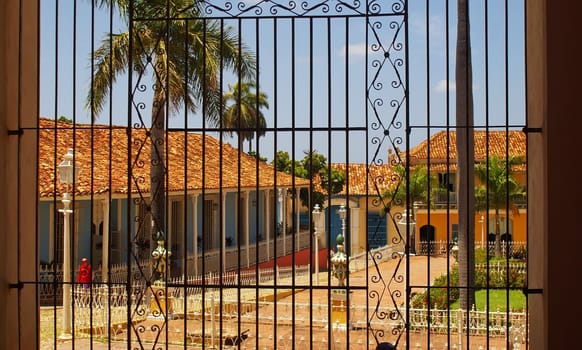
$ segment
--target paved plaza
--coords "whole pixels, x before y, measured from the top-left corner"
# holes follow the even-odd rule
[[[192,349],[201,348],[202,338],[201,329],[205,330],[206,349],[219,348],[219,343],[228,344],[222,348],[238,348],[238,335],[243,334],[248,337],[240,342],[240,349],[300,349],[304,348],[323,349],[375,349],[376,341],[367,327],[367,321],[372,319],[372,329],[379,324],[393,322],[388,315],[374,314],[379,298],[381,307],[393,307],[393,300],[398,305],[404,305],[403,284],[392,280],[399,259],[389,259],[376,267],[351,273],[349,283],[354,289],[350,297],[350,304],[369,314],[354,313],[352,326],[349,331],[337,324],[329,329],[327,319],[332,292],[327,288],[327,271],[321,273],[320,286],[304,289],[296,288],[293,293],[281,293],[275,303],[271,300],[263,302],[258,310],[251,310],[239,316],[223,307],[223,313],[230,315],[221,319],[213,318],[174,319],[167,322],[153,318],[149,318],[135,325],[130,332],[131,346],[128,347],[128,330],[124,327],[113,328],[110,339],[99,337],[90,338],[86,335],[78,336],[73,340],[54,342],[54,335],[43,330],[44,338],[41,343],[41,349],[159,349]],[[444,257],[412,256],[410,260],[410,286],[426,286],[435,278],[446,272],[452,261]],[[457,349],[456,344],[467,341],[455,335],[425,334],[415,332],[410,334],[410,349]],[[507,348],[503,337],[487,339],[483,336],[471,336],[471,346],[501,350]],[[380,340],[394,342],[398,339],[398,334],[384,331]],[[399,338],[400,346],[406,343],[406,334],[402,333]],[[404,279],[405,264],[401,263],[400,270]],[[377,270],[383,278],[378,279]],[[369,285],[366,291],[366,277]],[[41,327],[47,327],[47,320]],[[325,318],[326,322],[317,322]],[[240,310],[240,306],[233,309]]]

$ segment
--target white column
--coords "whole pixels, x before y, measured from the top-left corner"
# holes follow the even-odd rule
[[[282,220],[282,229],[283,243],[284,251],[283,256],[287,255],[286,246],[286,230],[287,210],[287,189],[283,187],[282,194],[282,199],[283,197],[282,204],[282,211],[283,215]]]
[[[353,256],[361,251],[359,242],[360,240],[359,219],[359,214],[360,208],[350,208],[350,228],[351,250]],[[367,237],[364,237],[365,241],[367,240]],[[363,248],[365,250],[365,243]],[[364,232],[365,235],[365,229]]]
[[[271,222],[273,222],[269,219],[271,218],[270,211],[271,206],[270,195],[270,189],[269,191],[268,189],[264,191],[265,202],[264,200],[264,207],[265,214],[262,218],[264,225],[265,229],[267,253],[267,261],[271,260],[270,259],[270,248],[271,226]],[[257,198],[258,200],[258,195]]]
[[[278,208],[279,216],[279,220],[277,224],[276,230],[278,230],[279,223],[283,226],[283,230],[282,231],[281,236],[283,239],[283,255],[285,255],[286,249],[284,230],[284,213],[283,209],[284,205],[284,198],[283,189],[278,187],[277,192],[277,201],[279,204]],[[279,252],[275,252],[275,258],[277,257],[278,253]]]
[[[318,236],[321,237],[319,248],[328,248],[327,243],[328,245],[328,242],[325,223],[327,222],[326,217],[326,210],[322,208],[319,220],[320,224],[318,227]]]
[[[297,189],[297,193],[295,197],[296,204],[295,205],[296,211],[295,216],[296,214],[296,240],[297,238],[296,250],[300,249],[299,248],[300,239],[300,202],[298,190]]]
[[[102,248],[102,282],[108,282],[109,253],[109,238],[110,234],[109,227],[109,220],[110,202],[108,197],[102,201],[103,205],[103,225]]]
[[[225,244],[226,224],[226,204],[227,192],[223,193],[222,203],[220,203],[222,210],[222,214],[221,221],[222,219],[221,236],[222,264],[223,268],[223,272],[226,271],[226,248]]]

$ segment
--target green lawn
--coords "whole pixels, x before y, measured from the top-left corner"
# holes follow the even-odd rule
[[[489,290],[489,311],[497,311],[498,308],[501,311],[506,311],[506,307],[507,301],[506,296],[507,294],[505,290]],[[524,310],[526,306],[526,298],[521,290],[509,290],[509,303],[510,307],[513,311]],[[487,290],[480,290],[476,292],[476,310],[484,310],[487,302]],[[459,308],[459,302],[458,300],[451,305],[451,309],[455,309]]]

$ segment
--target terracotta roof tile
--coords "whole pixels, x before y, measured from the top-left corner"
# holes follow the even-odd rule
[[[349,176],[346,180],[350,195],[374,195],[385,191],[399,181],[392,169],[391,164],[396,161],[393,153],[388,164],[379,165],[334,163],[332,167],[345,173],[347,167]],[[457,154],[456,149],[456,131],[440,131],[421,143],[410,151],[411,166],[426,164],[429,159],[429,144],[430,146],[430,170],[438,172],[452,172],[456,171]],[[475,161],[480,162],[485,161],[487,154],[505,158],[508,150],[510,155],[525,157],[526,145],[526,138],[524,133],[520,131],[492,131],[476,130],[474,134],[475,144]],[[515,171],[525,171],[525,163],[516,167]],[[326,193],[320,186],[320,181],[316,181],[316,190]],[[403,161],[407,158],[405,152],[401,152],[400,156]],[[345,185],[341,194],[345,195],[348,191]],[[489,148],[486,147],[488,140]],[[367,178],[367,169],[369,172]]]
[[[39,122],[39,189],[41,198],[57,195],[62,188],[55,176],[55,169],[62,160],[67,148],[75,147],[75,162],[81,169],[80,179],[76,187],[77,194],[84,195],[101,193],[111,191],[115,193],[140,192],[145,193],[149,192],[150,140],[146,135],[146,129],[101,125],[72,124],[41,118]],[[257,177],[259,187],[274,187],[276,178],[277,186],[308,186],[309,181],[278,172],[269,164],[261,162],[226,143],[221,143],[212,136],[193,133],[177,132],[167,132],[168,191],[201,190],[203,187],[208,190],[229,189],[251,189],[257,187]],[[131,164],[128,164],[128,136],[131,132]],[[128,187],[128,175],[131,168],[131,176]]]
[[[447,169],[447,160],[449,165],[448,170],[452,172],[456,171],[457,154],[456,143],[456,131],[440,131],[410,150],[410,159],[411,165],[426,164],[430,160],[431,170],[445,172]],[[474,130],[475,152],[475,162],[484,162],[487,156],[491,156],[496,155],[504,160],[508,155],[525,157],[526,151],[526,135],[521,131],[512,130],[508,131],[484,130]],[[404,154],[402,160],[406,159]],[[522,169],[525,170],[525,164]]]
[[[395,179],[393,171],[389,165],[385,164],[378,165],[374,164],[353,163],[349,164],[341,163],[333,163],[329,165],[334,169],[338,170],[346,174],[345,186],[340,194],[345,195],[349,192],[350,195],[374,195],[383,193],[385,190],[389,188]]]

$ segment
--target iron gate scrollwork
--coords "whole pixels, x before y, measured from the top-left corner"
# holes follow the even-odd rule
[[[243,132],[250,133],[249,144],[255,139],[258,154],[260,132],[272,143],[273,153],[289,145],[293,161],[300,158],[293,148],[303,136],[312,139],[325,134],[329,145],[335,144],[334,133],[343,133],[342,140],[348,141],[353,133],[365,141],[364,156],[352,154],[355,150],[345,146],[342,160],[347,166],[352,158],[366,165],[366,210],[385,212],[389,221],[398,219],[381,196],[386,183],[394,180],[375,170],[396,159],[384,159],[383,151],[388,148],[397,149],[403,139],[401,133],[406,111],[406,54],[405,49],[406,3],[401,1],[131,1],[120,12],[129,14],[127,47],[132,53],[127,57],[130,101],[128,125],[131,129],[129,199],[148,211],[128,220],[143,228],[129,238],[127,262],[134,272],[128,275],[128,283],[137,288],[135,304],[141,306],[128,314],[133,329],[127,332],[127,340],[146,346],[172,342],[210,346],[238,345],[253,348],[295,348],[304,343],[316,348],[327,348],[334,344],[360,344],[363,349],[388,340],[397,344],[404,330],[402,255],[384,250],[364,251],[360,259],[371,262],[362,270],[366,283],[352,285],[348,274],[344,290],[347,326],[341,336],[335,317],[333,272],[324,286],[297,278],[273,280],[273,284],[264,284],[257,278],[247,286],[241,275],[254,243],[256,258],[261,256],[259,237],[226,238],[229,195],[241,198],[240,208],[251,204],[268,211],[271,195],[259,198],[263,188],[260,165],[253,165],[255,200],[244,201],[248,184],[242,184],[243,156],[237,155],[239,183],[230,183],[224,173],[230,171],[225,162],[231,149],[223,143],[227,137],[237,133],[241,152]],[[269,91],[270,113],[264,125],[258,123],[247,125],[240,118],[232,124],[221,118],[227,108],[219,102],[228,88],[245,82]],[[195,243],[185,236],[181,238],[182,245],[167,242],[175,229],[169,219],[167,203],[175,197],[184,199],[184,229],[190,230],[187,216],[201,208],[200,226],[215,232],[198,234]],[[162,248],[179,247],[182,259],[168,261],[168,276],[156,274],[159,265],[151,266],[142,250],[152,250],[157,245]],[[309,304],[304,304],[295,293],[278,303],[268,302],[267,294],[276,295],[309,287]],[[256,220],[255,228],[263,224],[259,214],[247,219],[238,219],[237,226],[251,228],[245,220]],[[238,248],[228,258],[237,260],[235,268],[227,268],[227,243]],[[383,271],[379,265],[387,259],[399,260],[394,271]],[[274,176],[272,190],[282,185],[294,189],[296,180],[286,183]],[[246,103],[242,92],[235,87],[233,100],[240,105]],[[327,71],[327,83],[318,82],[314,70]],[[346,206],[350,197],[348,166],[344,195]],[[192,163],[189,152],[201,152],[200,164]],[[350,71],[355,64],[363,76],[356,79]],[[209,173],[213,157],[218,157],[218,168]],[[210,254],[214,250],[218,252],[217,264],[211,264]],[[290,134],[291,144],[282,142],[283,133]],[[331,163],[335,156],[330,146],[326,154]],[[199,191],[192,205],[191,187]],[[331,116],[338,112],[344,117],[343,123]],[[200,177],[201,186],[192,185],[194,177]],[[401,244],[403,237],[399,236],[389,243]],[[301,67],[309,67],[310,74],[300,73]],[[309,119],[302,119],[296,114],[309,113]],[[233,279],[227,278],[234,270],[240,274]],[[340,72],[335,66],[341,66],[343,77],[333,76]],[[297,88],[305,87],[309,92],[306,96]],[[297,106],[303,104],[311,105],[306,111]],[[297,63],[306,56],[310,64]],[[372,236],[386,234],[380,231],[366,234]],[[292,244],[299,248],[299,239],[292,239]],[[305,145],[313,153],[314,142]],[[346,104],[343,108],[334,108],[337,103]],[[218,143],[210,143],[210,137],[218,139]],[[255,94],[256,108],[261,103]],[[346,245],[355,239],[347,236]],[[328,236],[328,245],[336,240]],[[328,107],[319,110],[318,103]]]
[[[407,135],[407,4],[404,0],[206,1],[184,0],[133,0],[125,1],[99,1],[63,6],[42,2],[42,22],[60,28],[62,18],[72,18],[73,96],[85,93],[85,109],[72,107],[71,117],[39,118],[39,252],[42,262],[38,292],[42,303],[40,329],[41,348],[126,346],[133,349],[194,348],[291,349],[306,347],[320,349],[369,349],[387,341],[399,346],[407,325],[404,235],[395,223],[403,217],[385,195],[386,189],[405,181],[389,170],[402,162],[398,149]],[[63,82],[59,41],[63,33],[55,29],[54,72],[44,60],[40,69],[54,73],[56,91]],[[92,278],[82,281],[75,276],[80,258],[93,269]],[[71,179],[60,179],[60,159],[65,152]],[[90,51],[88,72],[76,67],[84,50]],[[54,115],[61,113],[61,93],[54,96]],[[50,31],[43,29],[41,41],[51,48]],[[82,88],[75,81],[86,72],[88,84]]]

